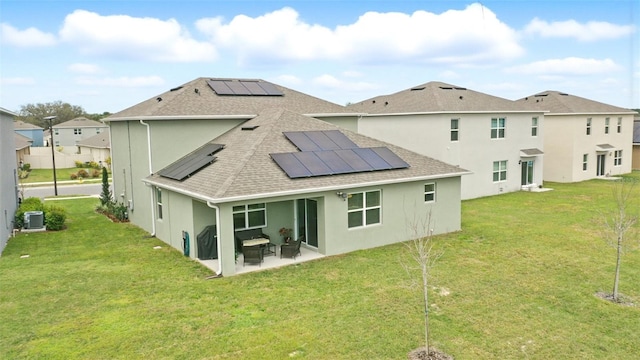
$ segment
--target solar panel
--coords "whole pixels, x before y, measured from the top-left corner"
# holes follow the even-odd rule
[[[330,175],[334,173],[328,165],[320,158],[313,152],[298,152],[293,154],[301,163],[311,174],[311,176],[317,176]]]
[[[352,168],[354,169],[354,172],[359,172],[370,171],[374,168],[364,160],[353,151],[353,149],[344,149],[342,150],[335,150],[336,154],[343,160]]]
[[[357,148],[359,147],[344,134],[338,130],[327,130],[322,132],[341,148],[339,149],[350,149]]]
[[[227,86],[226,81],[220,80],[207,80],[207,84],[219,95],[234,95],[234,92]]]
[[[335,174],[342,174],[355,172],[355,170],[341,158],[340,158],[335,151],[319,151],[315,152],[316,156],[322,160],[332,171]]]
[[[159,171],[158,170],[158,175],[180,181],[184,180],[207,165],[211,164],[215,161],[216,157],[213,155],[222,149],[223,145],[219,144],[209,143],[182,158]]]
[[[353,149],[353,151],[371,166],[375,170],[385,170],[393,168],[386,161],[370,148],[359,148],[357,149]]]
[[[308,131],[304,133],[305,135],[322,150],[333,150],[340,149],[340,146],[338,145],[332,140],[322,131]]]
[[[275,96],[282,96],[284,95],[274,84],[267,82],[262,81],[258,82],[258,85],[265,90],[268,95]]]
[[[319,146],[310,140],[308,136],[304,132],[300,131],[294,132],[284,132],[283,134],[301,151],[314,151],[323,150]]]
[[[289,178],[297,178],[308,177],[312,176],[311,172],[293,155],[296,153],[273,153],[275,154],[270,154],[273,160],[277,163],[279,167],[285,171]]]
[[[249,89],[248,89],[244,86],[242,82],[238,81],[226,81],[226,85],[233,91],[234,95],[252,95],[252,94]]]
[[[376,153],[390,165],[393,169],[408,168],[411,166],[403,160],[397,155],[389,149],[385,147],[375,147],[371,149]]]
[[[258,85],[258,81],[241,81],[244,86],[250,91],[251,95],[268,95],[267,91],[266,91],[261,87]]]

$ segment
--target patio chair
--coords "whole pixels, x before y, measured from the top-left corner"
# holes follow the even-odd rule
[[[263,248],[259,246],[247,246],[243,248],[243,268],[246,263],[254,264],[258,264],[260,267],[263,260]]]
[[[300,249],[304,236],[300,236],[296,241],[292,241],[291,243],[281,245],[280,257],[286,257],[293,258],[295,261],[296,256],[301,255]]]

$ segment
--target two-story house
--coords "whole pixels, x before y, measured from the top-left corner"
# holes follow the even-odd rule
[[[533,188],[543,184],[544,111],[525,104],[471,90],[464,87],[438,82],[429,82],[388,95],[383,95],[349,105],[348,108],[358,112],[367,113],[356,122],[358,132],[469,170],[473,173],[462,178],[462,199],[468,199],[520,190],[524,187]]]
[[[14,121],[14,126],[15,132],[28,138],[32,140],[31,146],[36,147],[43,147],[44,145],[43,128],[40,127],[33,124],[18,120]]]
[[[101,122],[85,118],[86,117],[79,117],[53,126],[55,147],[69,148],[67,152],[75,152],[77,143],[80,141],[87,139],[103,132],[108,131],[108,126]]]
[[[633,120],[635,111],[618,107],[557,91],[545,91],[517,100],[518,104],[545,111],[544,147],[545,151],[544,180],[559,182],[574,182],[597,178],[630,173],[632,166]]]
[[[1,107],[0,108],[0,256],[4,249],[11,234],[13,229],[13,221],[15,212],[18,206],[17,167],[16,159],[15,155],[16,151],[14,139],[14,117],[18,115]]]

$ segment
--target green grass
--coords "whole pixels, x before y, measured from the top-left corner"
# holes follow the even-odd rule
[[[31,169],[28,177],[20,180],[25,184],[41,182],[53,182],[53,169]],[[71,174],[75,174],[82,169],[75,167],[73,168],[66,168],[60,169],[56,168],[56,181],[67,181],[71,180]],[[94,181],[101,182],[101,176],[95,178],[84,179],[84,181]],[[84,168],[90,175],[93,169],[89,168]]]
[[[423,339],[420,293],[408,286],[410,282],[400,262],[405,247],[400,244],[335,256],[292,266],[226,278],[205,280],[211,272],[131,224],[116,224],[93,212],[97,199],[58,201],[69,210],[68,229],[61,232],[23,234],[11,239],[0,260],[0,358],[109,359],[401,359]],[[432,342],[458,359],[592,359],[636,359],[640,338],[640,251],[628,252],[623,259],[620,291],[635,301],[636,306],[621,306],[597,298],[595,292],[612,290],[615,253],[599,238],[598,213],[610,204],[610,181],[591,181],[575,184],[548,184],[554,191],[543,193],[519,192],[463,202],[463,231],[435,238],[435,246],[445,251],[433,271],[431,319]]]

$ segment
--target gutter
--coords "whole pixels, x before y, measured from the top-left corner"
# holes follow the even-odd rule
[[[393,113],[369,113],[364,115],[364,117],[372,117],[395,116],[420,115],[447,114],[515,114],[538,113],[550,113],[546,110],[488,110],[486,111],[425,111]]]
[[[146,127],[147,133],[148,155],[148,163],[149,175],[153,174],[152,166],[151,143],[151,139],[150,128],[149,124],[145,123],[140,118],[139,122]],[[154,190],[152,186],[150,186],[150,190],[151,196],[150,195],[151,213],[151,217],[152,231],[150,235],[155,238],[156,232],[156,224],[155,219],[156,215],[155,213],[154,194]]]
[[[189,116],[181,115],[153,116],[111,117],[107,118],[106,121],[133,121],[137,120],[141,121],[160,120],[221,120],[236,119],[245,120],[252,119],[258,115],[252,114],[248,114],[244,115],[242,114],[240,115],[187,115]]]

